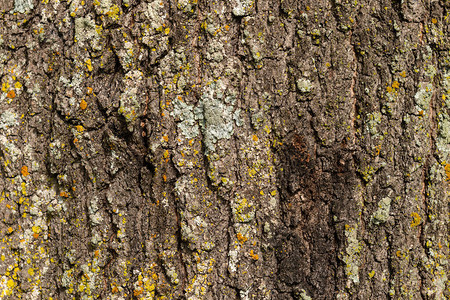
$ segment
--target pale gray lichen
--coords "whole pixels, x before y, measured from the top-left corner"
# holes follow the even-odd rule
[[[391,199],[387,197],[386,197],[379,201],[377,210],[372,216],[372,223],[376,225],[386,222],[389,216],[390,209],[391,203]]]
[[[89,42],[92,49],[99,51],[103,49],[102,48],[100,42],[100,36],[99,32],[102,28],[95,24],[95,20],[89,16],[77,18],[75,20],[75,40],[80,43]]]
[[[251,8],[254,4],[254,0],[236,0],[232,12],[235,16],[241,16],[239,17],[245,16],[250,14],[250,10]]]
[[[442,75],[442,88],[444,93],[450,93],[450,70],[445,72]],[[450,101],[450,97],[446,97],[447,101]]]
[[[261,127],[264,122],[264,113],[260,111],[261,112],[257,112],[251,115],[251,124],[254,129],[257,130]]]
[[[239,127],[243,125],[243,122],[240,116],[240,114],[241,110],[239,109],[238,109],[234,112],[233,116],[234,122],[235,120],[236,126],[238,126]]]
[[[13,13],[14,12],[23,13],[27,13],[31,11],[34,7],[33,0],[15,0],[14,9]]]
[[[367,129],[372,136],[377,136],[378,134],[377,126],[381,123],[381,118],[382,116],[380,112],[375,112],[367,114],[367,119],[366,126],[367,124]]]
[[[68,79],[63,76],[60,77],[59,80],[65,87],[69,88],[73,88],[76,94],[76,95],[80,97],[84,95],[84,90],[82,86],[83,80],[83,73],[79,72],[75,73],[74,73],[71,79]],[[72,104],[72,105],[75,104],[75,99],[74,99]]]
[[[448,157],[450,153],[450,149],[448,145],[450,144],[450,117],[446,114],[441,114],[439,115],[439,119],[438,126],[439,126],[437,142],[436,141],[438,152],[439,150],[440,154],[444,156],[443,158],[445,161]]]
[[[197,2],[186,0],[178,0],[177,3],[177,7],[185,12],[191,12],[193,8],[196,3]]]
[[[301,78],[296,81],[297,90],[298,89],[301,93],[307,93],[311,92],[312,86],[311,82],[307,79],[303,78]]]
[[[418,84],[419,89],[414,96],[416,104],[420,107],[420,109],[427,111],[429,108],[433,92],[433,87],[431,83],[422,82]]]
[[[210,60],[217,62],[221,62],[223,60],[224,56],[224,47],[222,43],[219,43],[215,41],[212,41],[209,45],[208,52],[207,50],[206,57],[209,61]],[[214,34],[215,33],[217,29],[216,28],[209,30],[213,33],[210,34]]]
[[[143,73],[137,70],[126,73],[124,80],[125,90],[120,96],[120,106],[118,110],[119,114],[123,115],[128,125],[127,127],[130,132],[133,131],[133,121],[135,121],[139,114],[140,105],[139,94],[141,92],[139,88],[141,83],[143,79]]]
[[[147,10],[144,11],[144,13],[150,21],[150,25],[154,30],[161,29],[165,22],[165,18],[166,18],[164,10],[164,3],[161,1],[154,1],[152,2],[147,4]]]
[[[0,135],[0,148],[3,152],[4,158],[5,160],[9,159],[13,162],[16,162],[21,155],[22,153],[20,149],[16,147],[14,143],[9,140],[8,140],[6,136]],[[10,164],[4,167],[9,170],[10,166]]]
[[[14,112],[10,110],[8,110],[1,114],[0,121],[0,129],[4,130],[15,126],[19,124],[18,123],[17,114]]]
[[[199,121],[204,138],[204,143],[207,151],[214,151],[216,142],[221,139],[230,139],[234,133],[233,114],[234,107],[226,105],[225,103],[229,103],[233,104],[235,100],[235,97],[231,96],[224,97],[224,88],[219,81],[219,84],[213,83],[210,85],[202,96],[198,106],[196,108],[194,113]]]
[[[222,139],[230,139],[234,132],[234,122],[238,126],[242,125],[239,109],[234,111],[234,105],[236,101],[236,97],[232,94],[225,96],[225,92],[226,88],[221,81],[209,84],[196,107],[187,104],[181,100],[176,99],[172,102],[174,107],[170,115],[179,119],[177,127],[188,140],[197,136],[200,129],[203,135],[203,140],[207,154],[215,151],[215,144]]]
[[[176,117],[181,121],[176,125],[181,132],[187,139],[191,139],[195,137],[199,134],[199,130],[194,113],[194,107],[191,105],[189,105],[182,101],[177,99],[175,99],[172,103],[174,107],[173,111],[171,112],[171,116]]]

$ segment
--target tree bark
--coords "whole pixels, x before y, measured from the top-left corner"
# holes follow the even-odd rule
[[[440,299],[449,298],[450,65],[450,1],[248,0],[208,1],[204,0],[0,0],[0,299]]]

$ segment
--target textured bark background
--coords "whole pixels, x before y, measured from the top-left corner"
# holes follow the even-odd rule
[[[225,1],[187,0],[0,0],[0,299],[449,299],[450,61],[450,1],[423,0],[229,0]]]

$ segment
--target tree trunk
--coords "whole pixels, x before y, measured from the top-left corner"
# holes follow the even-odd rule
[[[0,299],[441,299],[450,297],[449,269],[450,93],[450,2],[446,0],[361,0],[237,0],[217,1],[195,0],[0,0],[0,221]]]

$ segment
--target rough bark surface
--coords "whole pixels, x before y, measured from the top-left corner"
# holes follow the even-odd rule
[[[0,299],[449,299],[450,63],[450,2],[445,0],[351,0],[237,0],[217,1],[195,0],[0,0]]]

